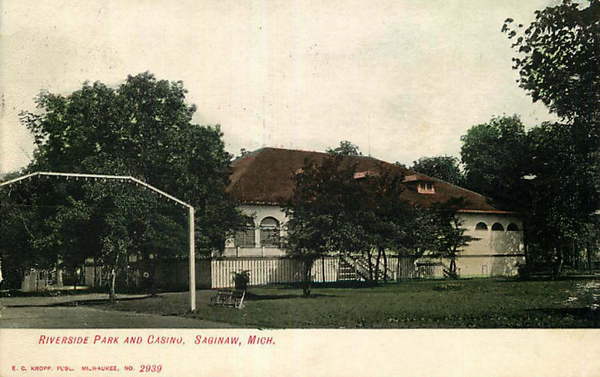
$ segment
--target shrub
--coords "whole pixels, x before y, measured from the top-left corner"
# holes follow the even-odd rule
[[[245,270],[237,272],[233,272],[234,276],[233,275],[233,280],[235,285],[235,289],[238,290],[246,291],[247,290],[247,286],[250,280],[250,271],[248,270]]]

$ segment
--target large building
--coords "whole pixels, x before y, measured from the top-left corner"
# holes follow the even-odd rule
[[[516,274],[516,264],[524,262],[522,222],[516,213],[499,209],[493,206],[485,196],[438,179],[404,169],[396,165],[369,157],[359,156],[348,156],[357,167],[355,177],[360,178],[362,174],[382,166],[397,170],[403,174],[405,189],[401,196],[407,201],[425,207],[459,197],[464,199],[464,206],[458,211],[467,235],[476,238],[461,251],[457,260],[457,270],[460,276],[495,276]],[[294,189],[294,174],[302,168],[307,160],[320,161],[328,155],[323,153],[273,148],[264,148],[244,155],[234,161],[230,184],[228,190],[241,204],[242,211],[253,219],[248,225],[247,230],[239,233],[227,243],[224,253],[218,257],[231,260],[271,260],[285,256],[285,252],[278,243],[278,238],[283,234],[287,218],[280,205],[291,197]],[[423,276],[423,272],[431,276],[440,276],[448,261],[421,259],[390,263],[389,277],[396,278]],[[314,273],[317,280],[340,280],[341,270],[348,269],[352,262],[346,263],[333,256],[323,261],[322,270],[317,262]],[[240,268],[252,270],[251,263],[242,263]],[[418,266],[428,266],[420,271]],[[355,271],[358,277],[361,271]],[[355,262],[354,269],[359,269]],[[339,272],[329,273],[325,270]]]
[[[294,193],[294,175],[310,160],[320,162],[328,155],[323,153],[273,148],[264,148],[244,155],[233,162],[228,192],[240,202],[240,209],[251,219],[247,228],[228,241],[223,252],[216,253],[210,258],[198,258],[196,265],[196,283],[198,288],[233,287],[233,272],[250,271],[250,285],[299,282],[301,278],[301,266],[299,261],[287,257],[285,250],[280,247],[279,240],[284,235],[287,218],[281,207]],[[404,176],[402,198],[416,205],[425,207],[445,202],[452,198],[463,198],[464,206],[457,211],[467,234],[475,239],[462,249],[457,259],[457,272],[462,277],[510,276],[517,272],[517,265],[524,262],[522,222],[517,214],[497,208],[484,196],[438,179],[414,172],[374,158],[361,156],[348,156],[349,162],[356,166],[355,178],[360,179],[382,167],[396,170]],[[413,278],[442,277],[450,262],[441,258],[400,256],[390,249],[387,264],[379,267],[381,275],[390,280]],[[152,272],[159,287],[166,289],[183,289],[187,287],[188,263],[185,259],[162,260],[155,268],[150,261],[132,261],[128,282],[143,287],[146,275]],[[367,279],[367,262],[363,256],[341,253],[320,258],[313,266],[312,279],[316,282]],[[106,284],[107,274],[103,267],[92,264],[85,265],[83,285],[100,286]],[[45,271],[32,271],[30,284],[24,282],[24,289],[38,290],[47,286],[48,280]]]

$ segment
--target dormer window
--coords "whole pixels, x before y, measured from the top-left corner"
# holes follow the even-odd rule
[[[425,194],[434,194],[435,192],[435,190],[433,182],[419,182],[417,188],[418,193]]]
[[[412,174],[413,175],[408,175],[404,177],[404,184],[411,189],[416,191],[421,194],[435,194],[434,181],[430,178],[422,175]]]

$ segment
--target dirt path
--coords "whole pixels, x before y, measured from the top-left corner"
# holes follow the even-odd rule
[[[106,300],[106,294],[86,294],[81,295],[50,297],[16,297],[0,299],[0,328],[223,328],[232,327],[232,325],[216,322],[173,316],[166,316],[128,312],[103,310],[87,306],[68,306],[76,301]],[[145,295],[122,295],[118,297],[132,299],[145,297]]]

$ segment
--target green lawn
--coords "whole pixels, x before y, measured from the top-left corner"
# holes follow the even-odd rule
[[[251,288],[244,310],[207,306],[212,291],[197,291],[198,310],[194,313],[188,313],[188,296],[186,292],[163,293],[156,297],[141,300],[123,301],[107,306],[106,309],[132,311],[170,315],[180,315],[235,324],[245,327],[290,328],[443,328],[554,327],[600,327],[600,309],[594,309],[595,293],[600,294],[600,284],[593,280],[525,281],[493,279],[475,279],[452,281],[409,281],[375,287],[349,288],[313,288],[314,297],[302,298],[301,290],[292,288]]]

